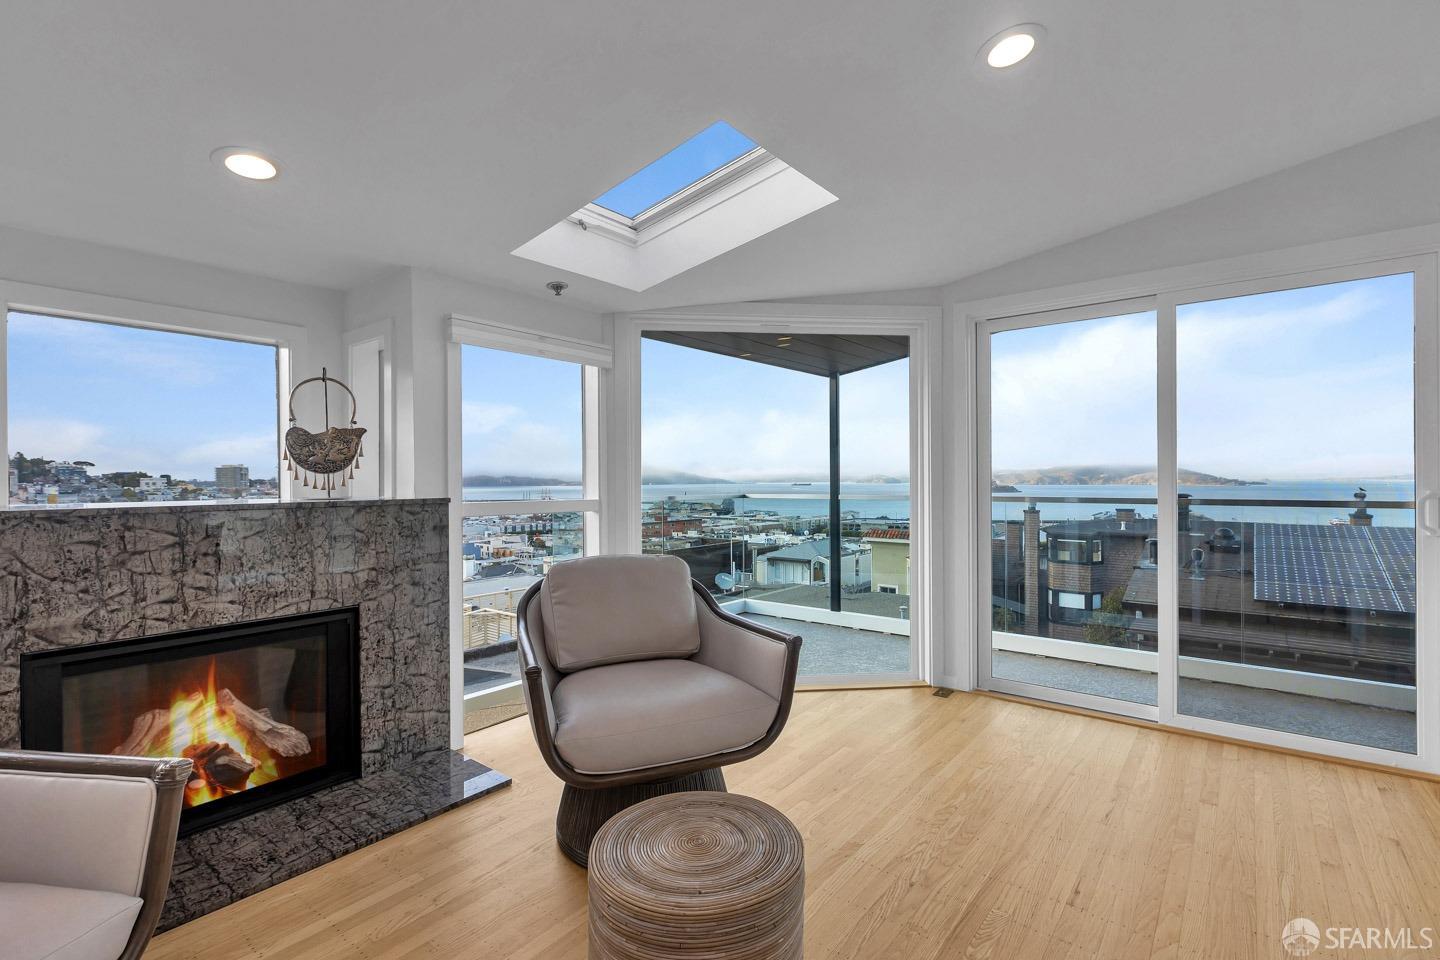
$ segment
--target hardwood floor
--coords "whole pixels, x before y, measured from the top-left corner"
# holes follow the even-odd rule
[[[805,836],[807,865],[806,956],[813,958],[1284,958],[1279,932],[1291,917],[1308,916],[1321,927],[1440,928],[1440,784],[961,693],[943,699],[914,688],[800,693],[788,729],[766,755],[726,770],[731,790],[764,799],[790,816]],[[561,855],[551,833],[561,784],[543,767],[523,718],[468,736],[466,751],[514,776],[514,786],[157,938],[146,960],[402,958],[582,958],[586,955],[585,874]],[[1316,956],[1383,957],[1386,950],[1324,951]]]

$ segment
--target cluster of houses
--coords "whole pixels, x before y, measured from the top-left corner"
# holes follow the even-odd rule
[[[9,467],[8,502],[13,506],[44,506],[227,499],[278,499],[279,489],[277,480],[251,480],[248,467],[239,463],[216,466],[214,480],[178,480],[168,475],[150,476],[138,472],[92,476],[88,470],[94,465],[86,462],[54,461],[47,466],[42,476],[20,481],[20,471],[13,464]],[[117,478],[124,476],[126,483],[117,482]]]
[[[801,602],[802,588],[819,588],[830,583],[830,540],[825,517],[784,516],[772,511],[736,513],[733,501],[683,501],[673,498],[647,506],[642,521],[642,552],[674,554],[687,562],[694,577],[717,595],[770,596],[777,600]],[[514,610],[522,594],[554,564],[584,553],[580,516],[562,513],[465,518],[462,539],[463,598],[462,617],[467,650],[514,641]],[[910,550],[908,521],[845,514],[842,524],[841,586],[849,594],[893,594],[899,611],[910,594]]]

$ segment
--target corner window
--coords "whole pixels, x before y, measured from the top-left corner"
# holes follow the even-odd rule
[[[6,450],[9,463],[8,504],[13,508],[279,498],[278,350],[277,346],[10,310],[6,316]]]
[[[1059,563],[1086,564],[1097,564],[1103,562],[1102,543],[1099,539],[1068,539],[1051,536],[1048,540],[1048,554],[1051,561]]]

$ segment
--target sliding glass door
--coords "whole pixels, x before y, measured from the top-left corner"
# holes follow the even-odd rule
[[[1158,693],[1155,618],[1133,615],[1138,598],[1153,598],[1156,590],[1156,314],[1143,302],[1033,316],[992,325],[981,338],[981,382],[989,382],[987,443],[982,447],[982,514],[989,520],[988,539],[982,530],[979,569],[990,585],[987,622],[982,625],[982,672],[992,689],[1146,717],[1155,717]]]
[[[1412,269],[1382,275],[1336,276],[1333,282],[1251,284],[1179,296],[1174,307],[1175,453],[1182,473],[1174,519],[1175,596],[1171,604],[1177,636],[1177,714],[1182,722],[1225,731],[1252,727],[1305,740],[1334,742],[1411,755],[1417,753],[1417,277]],[[1202,487],[1182,482],[1190,465],[1222,478]],[[1424,387],[1433,391],[1433,366]]]
[[[990,321],[978,328],[980,511],[990,524],[981,546],[981,686],[1156,720],[1166,724],[1352,758],[1432,769],[1436,758],[1422,731],[1434,728],[1433,604],[1440,591],[1436,489],[1437,372],[1433,265],[1416,259],[1172,293],[1147,300]]]

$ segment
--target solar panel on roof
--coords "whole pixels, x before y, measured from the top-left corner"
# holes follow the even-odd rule
[[[1255,562],[1254,597],[1257,601],[1395,613],[1414,614],[1416,581],[1414,530],[1402,527],[1260,523],[1255,526]]]

